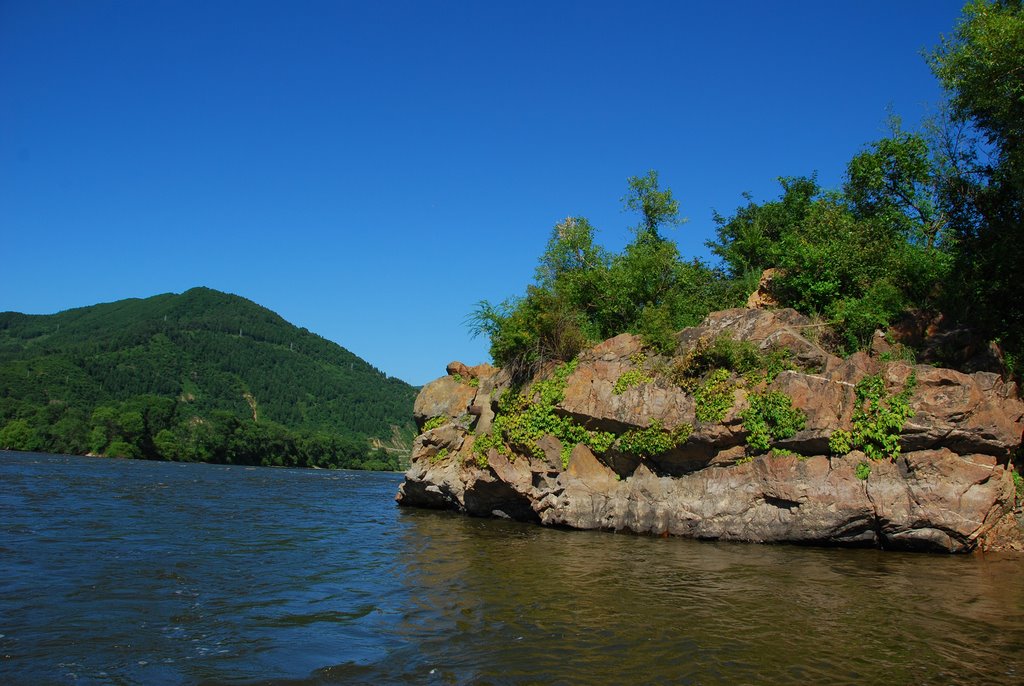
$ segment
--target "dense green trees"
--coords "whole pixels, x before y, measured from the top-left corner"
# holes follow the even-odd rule
[[[587,344],[625,331],[642,334],[651,347],[667,351],[675,344],[670,332],[699,321],[711,309],[740,304],[767,268],[777,269],[771,290],[780,304],[820,318],[833,331],[832,342],[847,352],[865,346],[874,330],[888,326],[909,311],[938,316],[1001,343],[1010,369],[1019,373],[1024,359],[1024,289],[1019,287],[1018,271],[1024,263],[1024,11],[1021,0],[970,0],[957,27],[928,58],[948,93],[949,106],[919,132],[905,131],[894,117],[889,136],[869,144],[849,162],[841,189],[821,189],[814,176],[779,179],[783,190],[777,199],[755,204],[750,198],[730,216],[716,215],[717,235],[708,245],[721,262],[721,269],[682,257],[660,229],[679,223],[679,205],[669,189],[661,190],[656,172],[629,179],[624,205],[642,217],[623,253],[612,254],[595,244],[593,227],[584,218],[572,217],[556,226],[526,296],[496,306],[483,301],[469,319],[473,331],[490,335],[494,361],[519,373],[531,371],[547,359],[568,360]]]
[[[806,313],[819,315],[833,324],[841,345],[849,351],[865,344],[875,328],[884,328],[900,313],[910,307],[929,307],[935,304],[939,286],[948,275],[952,259],[951,244],[945,223],[937,207],[937,169],[922,136],[901,131],[897,123],[891,136],[871,144],[848,163],[845,183],[841,191],[824,192],[812,178],[783,179],[781,198],[760,205],[749,202],[730,217],[717,216],[717,240],[709,243],[714,253],[721,257],[731,276],[737,280],[768,267],[780,269],[773,283],[773,293],[780,303]]]
[[[966,5],[962,21],[930,56],[931,66],[949,94],[950,117],[939,136],[947,180],[944,197],[951,219],[951,229],[958,242],[948,308],[964,321],[1001,342],[1020,368],[1024,359],[1024,290],[1020,286],[1018,272],[1024,261],[1024,6],[1020,0],[983,1],[973,0]]]
[[[593,226],[583,217],[570,217],[556,225],[537,269],[535,283],[529,286],[524,297],[496,305],[482,301],[469,319],[472,331],[489,335],[493,360],[517,374],[527,374],[548,360],[569,360],[587,345],[628,330],[643,335],[650,345],[660,348],[672,346],[671,332],[697,322],[712,309],[729,305],[736,299],[724,274],[697,260],[681,260],[676,244],[662,236],[659,228],[680,223],[677,203],[669,189],[661,190],[655,171],[643,176],[629,178],[629,192],[623,201],[626,208],[640,213],[642,222],[634,229],[634,238],[620,254],[612,254],[595,243]]]
[[[244,299],[208,289],[194,289],[183,294],[115,302],[46,316],[0,313],[0,447],[177,460],[293,465],[397,468],[414,431],[410,414],[416,390],[396,379],[391,379],[345,349],[285,322],[279,316]],[[388,444],[392,451],[375,449],[372,444]]]

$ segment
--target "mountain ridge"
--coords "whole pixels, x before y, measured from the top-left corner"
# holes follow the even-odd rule
[[[388,375],[341,346],[289,322],[276,313],[246,298],[200,286],[179,294],[169,293],[74,308],[49,315],[0,312],[0,446],[108,454],[110,445],[101,446],[94,415],[97,408],[119,406],[145,395],[174,400],[173,414],[177,420],[212,420],[214,413],[226,413],[258,425],[279,425],[284,434],[321,435],[346,441],[347,460],[329,460],[327,466],[351,466],[356,442],[368,453],[373,442],[377,461],[395,467],[396,444],[412,442],[411,411],[415,388]],[[155,430],[148,439],[134,441],[139,457],[228,461],[230,450],[217,455],[182,452],[170,457],[155,449]],[[265,450],[256,449],[260,460],[275,461]],[[12,440],[11,434],[25,434],[27,427],[30,440]],[[179,439],[194,438],[184,429],[179,430]],[[89,438],[82,438],[82,424],[88,425]],[[75,427],[52,428],[63,420]],[[238,426],[224,427],[227,433],[238,433]],[[300,465],[315,457],[293,460]]]

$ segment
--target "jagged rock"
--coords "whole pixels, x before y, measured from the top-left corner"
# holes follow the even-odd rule
[[[477,393],[477,389],[467,384],[459,382],[452,376],[445,376],[425,385],[418,395],[414,404],[414,418],[420,430],[429,419],[440,416],[446,416],[455,418],[467,412],[470,405]]]
[[[475,437],[490,430],[497,399],[510,383],[507,374],[487,365],[459,375],[478,380],[475,387],[446,376],[424,387],[416,403],[417,421],[444,414],[454,419],[416,438],[411,466],[397,497],[399,504],[455,510],[473,515],[507,517],[549,525],[724,540],[771,541],[958,552],[979,549],[1024,550],[1021,515],[1015,515],[1010,457],[1020,444],[1024,411],[1016,386],[989,372],[966,373],[857,354],[841,360],[804,336],[811,323],[794,310],[734,310],[712,313],[701,325],[678,333],[678,356],[641,361],[641,339],[624,333],[582,353],[555,411],[591,429],[618,433],[650,426],[656,420],[669,431],[685,423],[694,427],[689,439],[662,454],[643,458],[614,447],[599,456],[584,445],[573,446],[566,468],[562,463],[562,443],[551,435],[538,440],[539,455],[505,455],[491,448],[484,460],[473,452]],[[663,371],[681,363],[694,345],[726,332],[764,348],[782,344],[794,351],[799,368],[780,373],[768,387],[736,390],[733,405],[721,422],[698,423],[694,397],[673,384]],[[914,414],[900,432],[901,455],[895,460],[871,461],[861,452],[829,457],[829,437],[837,428],[851,429],[857,382],[870,374],[882,374],[889,395],[901,392],[912,373],[917,381],[909,402]],[[807,416],[803,431],[774,444],[791,452],[757,456],[747,462],[742,412],[747,406],[747,392],[781,391]],[[639,370],[651,378],[614,393],[615,384],[628,370]]]
[[[779,272],[775,267],[764,270],[759,280],[758,287],[748,298],[746,305],[747,308],[756,309],[767,309],[777,307],[779,303],[772,293],[772,281]]]
[[[683,422],[693,423],[694,413],[693,399],[673,389],[649,383],[632,386],[619,395],[614,393],[614,387],[621,376],[635,366],[629,358],[642,350],[640,337],[629,334],[622,334],[606,341],[582,354],[576,371],[567,379],[564,399],[559,405],[560,410],[576,419],[589,429],[617,432],[646,427],[652,417],[660,419],[666,428],[673,428]]]
[[[906,451],[946,447],[960,454],[982,453],[1006,459],[1020,443],[1024,405],[1017,397],[1016,384],[1003,382],[996,374],[978,372],[970,375],[952,370],[920,365],[912,366],[906,363],[898,363],[889,367],[884,376],[891,387],[901,387],[913,371],[918,384],[909,404],[915,413],[904,427],[901,443]]]
[[[463,363],[459,361],[452,361],[446,366],[446,371],[449,376],[469,377],[469,368]]]
[[[917,361],[928,364],[941,364],[966,373],[982,371],[1002,374],[1006,368],[1003,352],[996,343],[986,340],[975,332],[962,327],[941,313],[915,311],[906,314],[889,328],[892,341],[920,350]]]

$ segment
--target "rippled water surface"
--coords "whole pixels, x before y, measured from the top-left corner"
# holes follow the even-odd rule
[[[771,546],[716,544],[590,532],[571,532],[394,507],[400,475],[172,464],[0,452],[0,684],[160,684],[199,683],[376,684],[887,683],[1024,684],[1024,558],[996,556],[953,557]]]

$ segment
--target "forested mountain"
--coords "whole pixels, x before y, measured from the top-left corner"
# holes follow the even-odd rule
[[[168,294],[84,307],[50,315],[0,314],[0,447],[193,461],[377,468],[398,468],[413,434],[412,409],[416,389],[398,379],[390,378],[341,346],[290,324],[275,313],[241,297],[197,287],[182,294]]]

